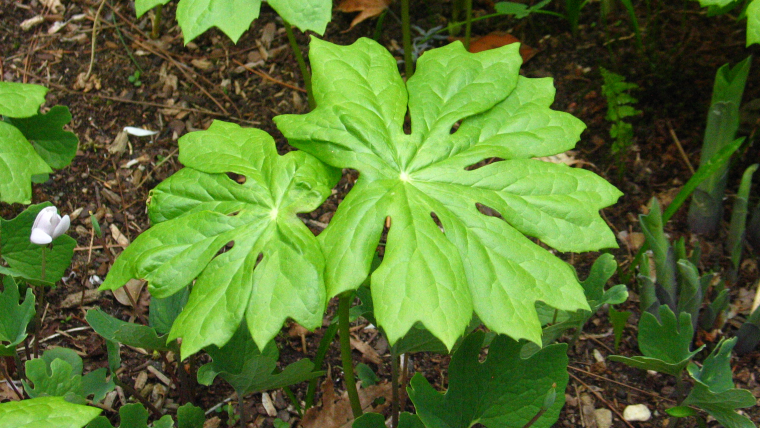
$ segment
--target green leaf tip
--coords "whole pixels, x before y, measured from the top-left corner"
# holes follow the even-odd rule
[[[63,428],[81,428],[100,414],[101,409],[67,402],[63,397],[40,397],[37,398],[0,404],[0,423],[3,427],[24,428],[46,428],[50,427]]]
[[[597,211],[614,203],[622,193],[592,172],[532,159],[564,152],[574,147],[586,125],[568,113],[550,110],[555,93],[551,79],[531,79],[519,76],[521,61],[517,44],[476,54],[468,53],[459,42],[426,52],[420,57],[417,73],[404,84],[394,58],[384,47],[369,39],[360,39],[350,46],[339,46],[313,38],[310,53],[316,109],[305,115],[282,115],[273,119],[291,144],[335,167],[359,170],[359,180],[339,207],[328,228],[318,238],[325,254],[328,297],[359,287],[368,274],[387,217],[390,224],[383,262],[372,276],[372,293],[377,319],[393,344],[419,321],[450,349],[471,319],[474,311],[492,331],[541,343],[541,328],[535,308],[536,300],[562,310],[590,309],[571,268],[528,238],[532,236],[561,251],[586,251],[617,246],[616,239]],[[411,117],[412,133],[403,131],[407,110]],[[481,167],[485,159],[504,159]]]
[[[116,289],[132,278],[147,279],[150,292],[156,297],[165,298],[182,290],[196,280],[186,306],[174,322],[168,340],[182,338],[181,351],[183,358],[211,344],[223,346],[245,319],[255,342],[262,348],[277,334],[288,317],[309,328],[320,327],[327,298],[323,277],[324,260],[315,236],[295,214],[314,210],[328,196],[339,177],[339,171],[325,165],[304,152],[292,152],[279,156],[273,139],[263,131],[215,121],[208,130],[190,133],[180,139],[180,160],[187,166],[152,190],[148,213],[154,225],[135,240],[117,259],[100,289]],[[227,177],[228,172],[242,175],[245,181],[240,183]]]

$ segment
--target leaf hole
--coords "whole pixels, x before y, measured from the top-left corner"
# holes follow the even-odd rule
[[[255,269],[263,259],[263,253],[264,252],[260,253],[259,254],[257,257],[254,268]]]
[[[247,180],[246,176],[239,174],[231,172],[227,172],[226,175],[232,180],[240,184],[244,184]]]
[[[236,216],[242,211],[238,210],[227,214],[227,216],[232,217]]]
[[[491,164],[495,162],[503,160],[504,159],[498,158],[488,158],[466,167],[465,170],[470,171],[476,170],[483,167]]]
[[[441,232],[445,234],[445,229],[441,222],[439,218],[436,214],[435,212],[432,212],[430,213],[431,217],[441,231]]]
[[[454,134],[459,128],[461,124],[461,120],[453,124],[451,130],[450,129],[450,134]]]
[[[482,204],[476,202],[476,206],[479,212],[487,216],[503,219],[502,215],[496,210],[492,208]]]
[[[230,250],[234,247],[235,243],[234,240],[230,241],[221,248],[219,250],[215,255],[214,258],[215,258],[226,252]]]

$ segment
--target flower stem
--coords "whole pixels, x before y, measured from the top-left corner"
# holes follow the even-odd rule
[[[283,20],[284,25],[291,48],[293,51],[300,69],[304,82],[307,93],[309,106],[312,110],[317,106],[313,95],[312,89],[311,74],[307,68],[303,54],[297,42],[291,25],[287,21]]]
[[[37,308],[35,316],[36,321],[35,324],[35,334],[33,351],[35,356],[38,358],[40,357],[40,344],[42,328],[42,315],[45,305],[45,290],[44,285],[39,285],[39,297],[37,300]],[[46,260],[47,246],[42,246],[41,249],[42,253],[41,264],[41,280],[44,281],[46,277]]]
[[[363,414],[356,386],[350,343],[349,320],[349,312],[353,293],[349,291],[340,295],[339,300],[338,312],[339,320],[339,334],[342,364],[344,373],[345,386],[349,397],[353,415],[355,419]]]
[[[414,73],[414,64],[412,54],[411,29],[409,5],[409,0],[401,0],[402,16],[402,27],[405,68],[405,76],[408,80]]]

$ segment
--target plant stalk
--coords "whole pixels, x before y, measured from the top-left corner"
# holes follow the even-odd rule
[[[317,106],[313,95],[312,88],[311,74],[308,69],[302,52],[295,37],[292,26],[287,21],[283,20],[284,25],[289,42],[295,56],[304,81],[304,83],[307,93],[309,107],[312,111]]]
[[[412,52],[411,29],[409,3],[410,0],[401,0],[402,24],[402,28],[405,68],[405,76],[407,80],[414,75],[414,65]]]
[[[349,319],[349,312],[353,293],[349,291],[340,295],[338,310],[341,357],[344,374],[345,386],[349,397],[353,415],[355,419],[361,416],[363,412],[357,391],[352,358],[350,342]]]
[[[391,349],[391,371],[392,391],[391,414],[391,428],[397,428],[399,423],[399,411],[400,413],[399,404],[400,400],[399,395],[399,357]]]
[[[162,19],[162,13],[163,5],[159,3],[154,9],[154,16],[152,22],[152,26],[150,36],[150,38],[154,40],[159,38],[160,34],[160,27]]]
[[[247,426],[247,416],[244,405],[244,399],[239,393],[238,396],[238,411],[240,418],[240,424],[241,428],[246,428]]]
[[[466,50],[469,50],[470,46],[471,33],[472,21],[472,0],[466,0],[465,4],[466,10],[466,21],[465,36],[464,45]]]

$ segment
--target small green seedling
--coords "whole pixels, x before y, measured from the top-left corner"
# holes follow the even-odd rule
[[[128,80],[132,85],[136,87],[141,87],[142,83],[140,79],[141,75],[141,73],[139,70],[135,70],[135,71],[132,75],[128,76]]]

